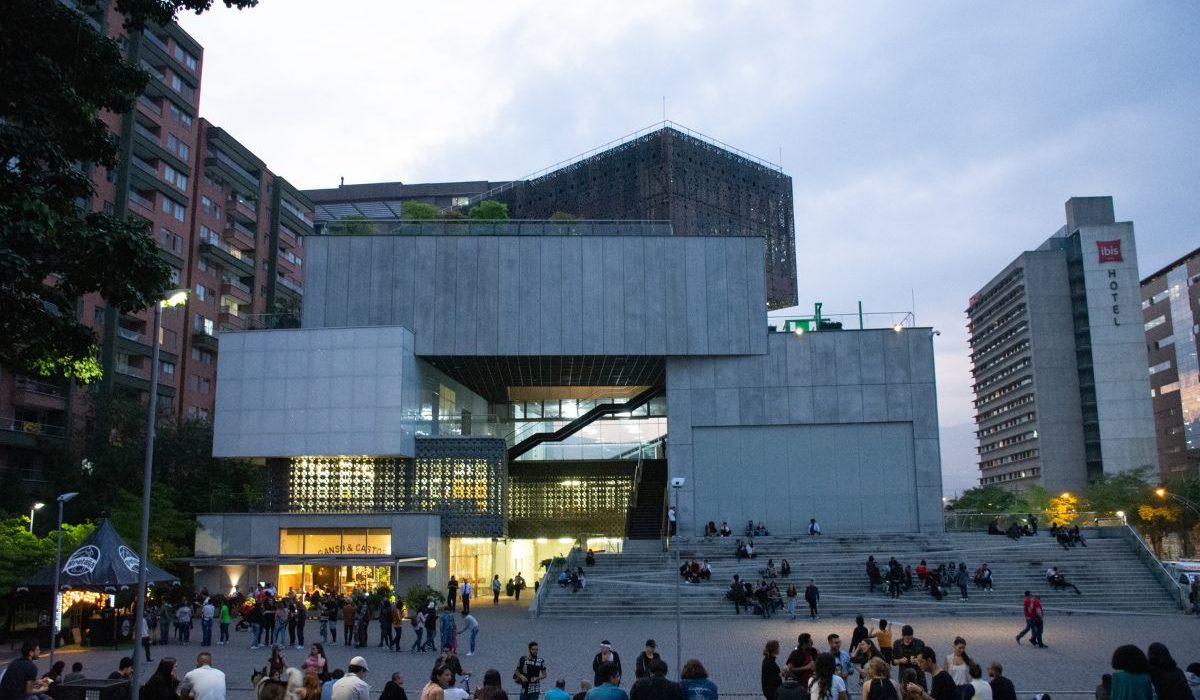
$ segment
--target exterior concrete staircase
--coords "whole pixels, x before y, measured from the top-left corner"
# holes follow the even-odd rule
[[[734,538],[678,538],[679,559],[708,559],[713,571],[712,581],[680,585],[680,614],[689,617],[734,616],[734,605],[723,598],[735,573],[756,582],[769,559],[788,559],[793,571],[789,579],[776,579],[782,591],[793,581],[801,592],[811,577],[821,590],[820,614],[901,618],[905,615],[956,614],[1020,614],[1024,590],[1038,592],[1049,614],[1180,614],[1180,605],[1137,552],[1138,543],[1122,537],[1098,537],[1085,531],[1088,546],[1065,550],[1045,533],[1015,541],[1002,536],[970,533],[796,537],[756,537],[756,559],[734,559]],[[538,615],[553,617],[593,617],[600,609],[611,615],[673,617],[675,582],[678,577],[674,556],[655,547],[636,547],[619,554],[598,554],[595,565],[587,571],[587,588],[576,592],[553,585],[543,593]],[[961,601],[956,587],[940,602],[914,589],[892,600],[882,588],[870,593],[864,564],[870,554],[884,567],[890,556],[914,568],[922,558],[933,569],[939,564],[965,562],[971,573],[984,561],[992,570],[995,590],[987,593],[971,585],[968,600]],[[1048,567],[1057,566],[1083,593],[1051,590],[1044,577]],[[800,598],[797,608],[807,614],[807,607]]]

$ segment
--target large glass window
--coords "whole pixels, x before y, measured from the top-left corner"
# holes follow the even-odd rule
[[[309,528],[305,529],[289,528],[280,528],[280,555],[391,555],[391,531],[386,529],[367,529]]]

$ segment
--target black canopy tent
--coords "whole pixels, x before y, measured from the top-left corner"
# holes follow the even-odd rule
[[[84,542],[64,559],[59,576],[59,591],[53,591],[52,610],[61,609],[60,597],[63,590],[76,589],[114,594],[120,590],[137,588],[140,563],[138,554],[124,542],[108,520],[104,519]],[[84,621],[83,630],[94,643],[101,643],[130,638],[132,620],[129,615],[119,616],[109,609],[106,617]],[[28,588],[54,588],[55,566],[49,565],[28,578],[21,585]],[[176,583],[179,578],[152,564],[147,564],[147,582],[151,584]]]

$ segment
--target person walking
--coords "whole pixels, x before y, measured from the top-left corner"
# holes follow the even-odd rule
[[[390,601],[384,600],[380,606],[378,616],[378,620],[380,631],[380,641],[378,647],[386,647],[390,649],[392,646],[392,606]]]
[[[459,587],[459,583],[454,575],[452,575],[447,585],[447,591],[446,606],[450,611],[454,611],[456,608],[457,596]]]
[[[410,652],[416,653],[424,650],[423,636],[425,627],[425,615],[424,611],[419,609],[413,616],[411,620],[412,627],[414,628],[415,636],[414,642],[410,648]]]
[[[468,579],[464,578],[461,583],[459,592],[462,604],[462,611],[465,615],[470,612],[470,601],[474,591]]]
[[[960,562],[958,568],[956,579],[956,584],[959,588],[962,600],[968,600],[968,589],[969,577],[965,562]]]
[[[502,587],[498,574],[494,574],[494,577],[492,581],[491,586],[493,597],[493,607],[497,606],[499,600]]]
[[[795,583],[793,582],[788,585],[786,592],[786,600],[787,610],[793,622],[796,618],[796,608],[798,593]]]
[[[617,675],[623,675],[623,670],[619,655],[612,647],[609,641],[606,639],[601,642],[599,651],[594,657],[592,665],[594,674],[593,685],[598,687],[607,681],[608,675],[601,672],[601,669],[607,666],[611,666],[615,668]]]
[[[340,609],[336,598],[331,597],[328,602],[325,611],[324,619],[327,623],[331,642],[333,644],[337,644],[337,635]]]
[[[468,652],[466,656],[473,656],[476,648],[476,640],[479,629],[479,622],[466,608],[465,604],[462,613],[464,626],[459,632],[461,633],[470,632]]]
[[[810,579],[808,584],[805,589],[804,596],[810,611],[810,618],[814,620],[818,619],[818,612],[819,590],[815,583],[815,579]]]
[[[779,666],[776,659],[780,650],[780,643],[776,640],[770,640],[765,644],[762,655],[761,674],[761,690],[765,700],[776,700],[777,691],[783,682]]]
[[[1040,596],[1035,593],[1032,597],[1032,604],[1030,608],[1032,623],[1031,641],[1037,648],[1046,648],[1043,638],[1044,624],[1044,609],[1040,600]]]

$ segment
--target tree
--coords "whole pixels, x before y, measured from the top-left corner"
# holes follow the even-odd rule
[[[947,504],[946,509],[954,511],[970,511],[982,513],[1009,513],[1014,512],[1014,506],[1018,500],[1016,494],[996,486],[980,486],[965,491],[958,497]]]
[[[509,219],[508,207],[504,203],[494,200],[484,200],[470,210],[468,214],[469,218],[475,220],[505,220]]]
[[[1064,492],[1058,496],[1051,498],[1044,512],[1051,523],[1057,522],[1061,524],[1070,523],[1076,520],[1079,509],[1079,497],[1069,492]]]
[[[402,205],[402,212],[404,220],[409,221],[435,220],[441,218],[440,210],[435,205],[417,201],[405,201]]]
[[[86,293],[99,292],[109,307],[126,313],[147,307],[168,288],[170,269],[159,257],[156,242],[144,223],[82,208],[95,194],[91,173],[98,167],[113,170],[117,165],[117,143],[100,116],[101,110],[123,115],[131,110],[150,76],[125,58],[117,42],[95,31],[80,14],[61,3],[42,0],[6,0],[0,5],[0,129],[0,281],[0,367],[22,374],[43,376],[60,375],[88,383],[101,377],[95,334],[75,317],[75,302]],[[181,8],[201,13],[212,5],[212,0],[118,0],[116,8],[127,15],[126,27],[136,32],[148,21],[167,23]],[[226,0],[226,5],[252,6],[257,0]]]
[[[556,211],[550,215],[549,220],[557,222],[574,222],[579,219],[577,217],[569,213],[562,211]]]
[[[339,218],[338,220],[327,225],[327,233],[339,235],[373,235],[377,233],[376,224],[367,217],[362,215],[350,215]]]
[[[1118,510],[1129,514],[1134,513],[1140,505],[1146,503],[1152,495],[1152,490],[1148,480],[1150,467],[1143,467],[1136,470],[1104,475],[1091,482],[1080,494],[1085,509],[1094,511],[1102,515],[1114,515]]]
[[[0,591],[10,591],[23,580],[54,561],[57,547],[57,531],[52,531],[42,538],[29,533],[27,516],[12,516],[0,519]],[[75,525],[63,523],[63,547],[64,557],[69,555],[94,529],[94,525],[87,523]]]

